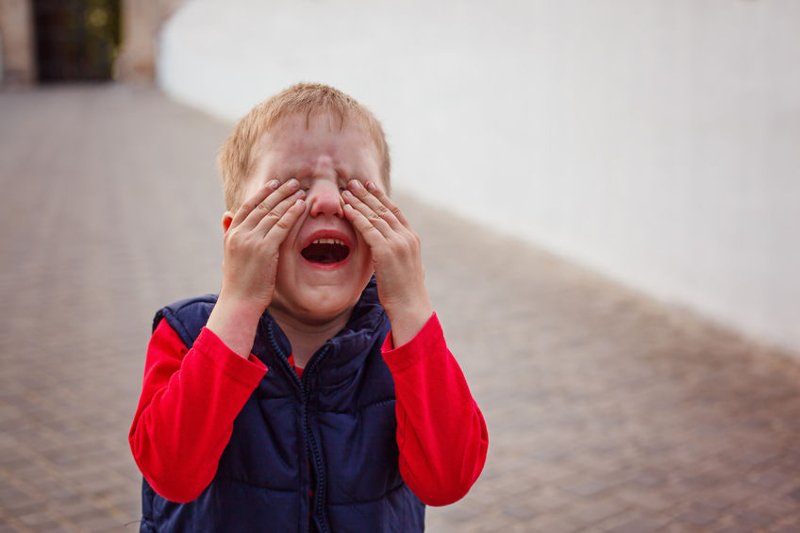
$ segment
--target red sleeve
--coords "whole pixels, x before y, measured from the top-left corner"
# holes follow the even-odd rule
[[[142,392],[129,435],[129,443],[137,465],[154,490],[168,500],[182,502],[192,501],[209,485],[215,475],[220,457],[231,436],[234,420],[267,371],[263,363],[253,356],[246,360],[230,350],[211,330],[203,329],[189,350],[166,321],[162,319],[152,337],[147,352]]]
[[[390,333],[382,349],[383,356],[393,376],[396,394],[397,438],[400,456],[399,461],[401,475],[408,486],[425,504],[437,506],[450,504],[462,498],[469,490],[483,469],[488,447],[488,434],[484,418],[471,394],[460,367],[447,347],[438,318],[434,313],[414,339],[394,350]]]

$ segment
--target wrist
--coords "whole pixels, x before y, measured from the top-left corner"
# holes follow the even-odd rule
[[[224,297],[222,292],[205,326],[212,331],[226,346],[239,355],[245,358],[249,356],[252,347],[259,321],[264,309],[252,302],[230,297]]]
[[[393,340],[396,347],[401,346],[412,340],[419,332],[428,321],[433,314],[433,307],[427,299],[424,301],[418,302],[413,305],[396,308],[391,310],[386,309],[387,315],[391,323]]]
[[[391,297],[387,296],[381,299],[381,303],[384,309],[391,320],[414,321],[424,317],[425,321],[433,313],[433,307],[426,287],[423,285],[420,287],[406,287],[402,294],[398,294]]]
[[[258,321],[268,306],[268,303],[252,297],[244,296],[228,291],[223,287],[219,294],[215,308],[216,306],[226,310],[224,312],[236,315],[239,319],[247,321]]]

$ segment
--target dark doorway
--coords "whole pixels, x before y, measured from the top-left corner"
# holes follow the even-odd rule
[[[102,81],[111,80],[113,76],[113,65],[118,53],[120,41],[120,0],[33,0],[38,72],[39,82],[84,81]]]

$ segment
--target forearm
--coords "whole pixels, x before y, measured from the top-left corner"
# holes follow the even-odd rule
[[[210,330],[201,331],[192,349],[187,349],[166,322],[162,321],[154,334],[149,349],[142,395],[129,435],[130,446],[138,466],[147,480],[159,494],[173,501],[191,501],[213,480],[220,457],[230,437],[234,420],[266,371],[265,367],[257,359],[248,361],[231,352]]]
[[[391,370],[395,383],[398,426],[397,440],[400,453],[400,472],[407,484],[425,503],[432,505],[446,505],[463,497],[478,477],[484,465],[488,446],[488,435],[484,419],[470,392],[462,371],[447,347],[437,319],[434,314],[411,342],[394,350],[388,344],[384,346],[384,357]]]

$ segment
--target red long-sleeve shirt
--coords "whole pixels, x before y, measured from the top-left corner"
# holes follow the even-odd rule
[[[231,436],[235,418],[268,370],[254,355],[244,359],[229,349],[211,330],[204,328],[189,350],[166,321],[162,320],[153,334],[148,349],[141,397],[130,431],[129,440],[135,461],[153,489],[169,500],[185,503],[196,498],[213,481],[221,455]],[[431,505],[446,505],[463,497],[478,477],[484,465],[488,446],[488,434],[484,419],[470,392],[460,367],[448,349],[435,313],[413,340],[395,349],[390,333],[382,348],[382,354],[394,378],[400,472],[405,482],[424,503]]]

